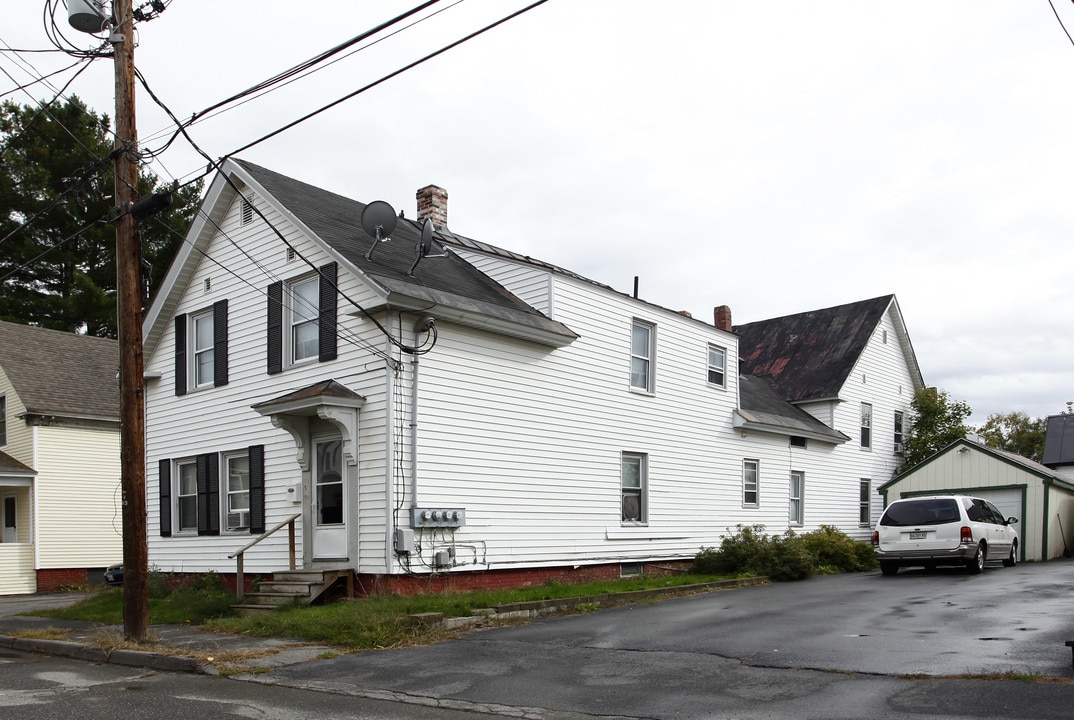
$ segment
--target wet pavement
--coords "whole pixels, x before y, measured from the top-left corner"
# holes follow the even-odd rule
[[[1068,718],[1074,695],[1074,669],[1066,639],[1074,639],[1074,561],[1063,560],[1008,569],[990,568],[978,577],[955,571],[851,574],[706,593],[649,604],[634,604],[576,615],[540,618],[521,625],[474,630],[455,640],[421,647],[348,654],[340,649],[281,638],[266,639],[211,634],[186,626],[151,626],[163,653],[112,650],[105,658],[78,655],[100,645],[100,634],[121,635],[121,629],[10,615],[6,598],[0,598],[0,646],[9,641],[25,644],[14,648],[152,668],[224,675],[240,680],[366,698],[515,717],[782,718],[951,718],[955,717]],[[67,641],[12,637],[34,628],[65,627],[74,631]]]

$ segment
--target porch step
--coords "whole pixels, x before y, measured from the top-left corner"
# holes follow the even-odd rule
[[[347,597],[353,597],[353,569],[334,569],[332,570],[287,570],[273,572],[273,579],[260,582],[255,592],[246,593],[241,603],[231,606],[242,615],[270,612],[282,606],[295,604],[308,605],[312,603],[333,585],[341,577],[346,581]]]

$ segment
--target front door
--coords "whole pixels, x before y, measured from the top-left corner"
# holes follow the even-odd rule
[[[348,558],[347,527],[347,494],[342,457],[342,439],[315,440],[314,489],[311,508],[314,520],[313,547],[315,560],[339,560]]]
[[[16,543],[18,539],[16,516],[16,496],[13,494],[4,494],[2,501],[2,518],[0,518],[0,522],[2,522],[2,543]]]

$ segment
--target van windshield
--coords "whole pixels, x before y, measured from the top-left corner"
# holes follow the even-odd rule
[[[936,525],[959,521],[960,517],[957,502],[954,498],[937,498],[894,503],[887,508],[880,521],[881,525],[891,526]]]

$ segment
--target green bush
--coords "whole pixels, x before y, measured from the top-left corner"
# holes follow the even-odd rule
[[[774,580],[784,581],[805,579],[817,573],[831,573],[861,571],[876,567],[871,545],[854,540],[834,527],[824,526],[817,530],[799,535],[790,530],[782,535],[772,536],[765,534],[763,525],[744,526],[739,524],[733,532],[729,529],[719,548],[702,547],[694,560],[693,573],[744,573],[768,576]]]

